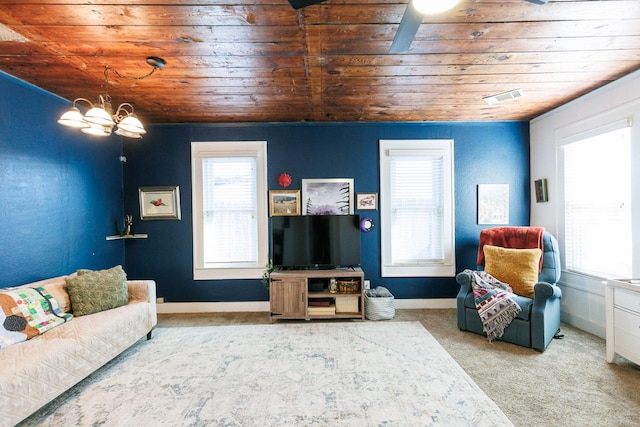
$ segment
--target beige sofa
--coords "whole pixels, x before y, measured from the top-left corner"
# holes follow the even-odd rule
[[[8,346],[0,351],[0,426],[13,426],[89,375],[146,335],[150,340],[152,328],[157,324],[155,281],[149,280],[129,280],[128,284],[129,300],[127,305],[96,313],[77,317],[28,341]],[[25,287],[44,287],[59,303],[63,311],[70,312],[70,301],[66,289],[65,275],[25,285]]]

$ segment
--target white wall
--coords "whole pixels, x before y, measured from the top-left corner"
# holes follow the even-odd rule
[[[543,226],[559,239],[561,251],[563,247],[561,226],[558,220],[560,213],[558,185],[559,170],[557,148],[559,139],[627,118],[633,119],[632,136],[632,165],[640,165],[640,71],[636,71],[606,86],[532,120],[530,124],[531,168],[531,225]],[[563,271],[560,286],[563,292],[562,309],[562,320],[579,328],[604,338],[605,334],[604,286],[602,280],[570,273]],[[548,182],[549,201],[544,203],[536,203],[533,181],[546,178]],[[636,230],[633,237],[634,253],[640,253],[640,230]],[[640,215],[640,196],[633,199],[634,213],[634,222],[639,223],[635,217]],[[640,182],[640,167],[632,168],[633,182]],[[640,271],[634,270],[636,275],[640,275]]]

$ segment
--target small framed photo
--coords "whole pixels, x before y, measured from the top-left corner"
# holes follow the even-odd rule
[[[158,187],[139,187],[139,192],[140,214],[142,220],[181,220],[179,186],[160,186]]]
[[[547,183],[547,179],[539,179],[534,181],[535,187],[536,201],[537,203],[548,202],[549,200],[548,196]]]
[[[378,210],[378,193],[356,193],[356,210]]]
[[[354,180],[351,178],[340,178],[336,179],[302,179],[302,215],[353,215],[354,211],[354,204],[353,193]]]
[[[270,190],[269,192],[270,216],[299,216],[301,211],[300,210],[301,203],[300,202],[300,190]]]

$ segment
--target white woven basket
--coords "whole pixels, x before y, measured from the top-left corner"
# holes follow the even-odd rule
[[[364,301],[365,299],[365,317],[370,320],[386,320],[393,319],[395,315],[394,298],[393,296],[389,297],[369,297],[365,294]]]

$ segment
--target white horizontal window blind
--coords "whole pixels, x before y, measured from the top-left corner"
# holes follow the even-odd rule
[[[607,278],[614,277],[631,277],[632,272],[631,203],[631,148],[630,127],[615,126],[613,130],[605,129],[600,133],[587,135],[563,146],[565,251],[566,267],[570,271]]]
[[[222,157],[203,159],[203,172],[204,262],[205,266],[227,266],[237,263],[245,265],[257,263],[258,259],[257,237],[258,231],[257,216],[256,159],[251,157]]]
[[[221,142],[192,142],[192,175],[194,262],[194,279],[199,280],[245,278],[260,278],[268,259],[268,230],[266,168],[266,141],[225,141]]]
[[[449,277],[455,275],[454,210],[453,201],[453,140],[380,140],[380,175],[381,245],[382,260],[381,271],[383,277]]]
[[[391,163],[390,185],[391,193],[391,258],[393,264],[411,264],[427,262],[442,262],[444,258],[443,237],[444,228],[443,165],[443,156],[418,156],[396,155],[391,153]]]

